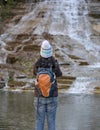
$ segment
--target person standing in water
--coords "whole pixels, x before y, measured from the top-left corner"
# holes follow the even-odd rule
[[[50,95],[47,97],[46,97],[41,94],[40,96],[37,88],[38,87],[36,84],[35,89],[34,95],[35,93],[34,102],[35,109],[36,115],[36,126],[35,130],[44,130],[45,116],[47,119],[48,130],[56,130],[56,113],[58,102],[58,93],[57,82],[55,78],[55,84],[54,82],[55,87],[52,91],[51,95]],[[52,70],[56,77],[58,77],[62,76],[62,72],[60,68],[57,60],[53,55],[53,49],[50,43],[48,42],[50,41],[44,40],[42,43],[40,51],[40,56],[35,63],[33,69],[33,73],[36,77],[39,68],[41,67],[44,68],[50,68],[51,64],[52,66]]]

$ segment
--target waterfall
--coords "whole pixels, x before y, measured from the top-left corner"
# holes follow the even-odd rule
[[[75,94],[82,93],[87,93],[92,94],[93,91],[97,84],[99,87],[100,82],[100,78],[98,77],[77,77],[75,81],[68,90],[67,93],[77,93]],[[100,69],[100,66],[99,67]]]
[[[26,7],[26,12],[28,12],[32,11],[34,3],[34,0],[25,0],[27,6]]]
[[[67,1],[68,3],[68,8],[69,8],[66,13],[67,14],[66,17],[69,22],[68,29],[69,36],[73,39],[77,40],[78,41],[84,46],[86,50],[93,54],[100,60],[99,56],[100,54],[100,46],[95,44],[96,43],[93,43],[91,39],[90,38],[90,37],[92,34],[91,24],[90,24],[88,16],[88,6],[86,2],[84,1],[86,0],[71,0]],[[70,93],[83,93],[90,92],[95,88],[98,83],[99,86],[100,81],[100,77],[98,78],[94,77],[96,76],[92,74],[92,75],[88,77],[84,76],[80,77],[77,77],[75,81],[67,92]],[[93,71],[94,67],[100,69],[100,65],[99,63],[97,63],[99,66],[96,66],[95,64],[91,66]],[[86,73],[89,72],[90,74],[89,68],[87,69],[85,68],[87,72]],[[85,71],[83,72],[85,73]]]
[[[88,14],[88,6],[85,0],[70,0],[69,3],[69,11],[68,11],[66,16],[69,22],[68,30],[69,32],[70,37],[75,39],[79,41],[83,46],[84,44],[85,49],[88,51],[93,51],[97,57],[99,57],[99,53],[97,53],[95,52],[100,50],[100,46],[95,44],[95,42],[94,44],[90,38],[91,34],[92,36],[92,29],[91,25],[89,21]]]
[[[89,88],[91,91],[91,86],[89,86],[91,79],[87,77],[77,77],[75,81],[72,85],[67,92],[68,93],[85,93],[89,92]],[[88,90],[88,91],[87,92],[87,90]]]
[[[99,55],[100,50],[100,46],[93,43],[90,37],[92,34],[91,24],[90,24],[88,16],[88,6],[85,0],[39,0],[37,4],[35,5],[33,10],[31,10],[33,5],[34,4],[32,0],[25,0],[31,5],[29,6],[28,7],[28,13],[22,17],[22,18],[19,22],[19,23],[6,30],[5,34],[2,34],[0,42],[0,63],[6,64],[6,58],[7,52],[4,47],[6,43],[2,42],[3,40],[8,42],[9,41],[13,41],[16,36],[20,34],[23,34],[40,35],[45,32],[53,36],[57,36],[59,37],[61,36],[67,37],[77,42],[74,44],[77,44],[78,42],[77,48],[80,43],[85,49],[82,51],[86,51],[84,52],[80,52],[80,54],[82,53],[82,57],[83,55],[88,62],[88,60],[87,55],[85,57],[84,54],[89,54],[91,54],[91,58],[93,56],[100,60],[100,53]],[[80,72],[79,74],[76,79],[76,80],[69,91],[69,92],[74,91],[74,92],[78,91],[81,92],[81,90],[84,91],[86,91],[88,87],[91,83],[94,84],[95,80],[92,81],[94,82],[91,82],[92,78],[90,77],[88,78],[86,74],[88,70],[86,68],[86,73],[82,76],[84,77],[78,77],[80,76]],[[58,41],[59,43],[56,45],[58,49],[59,47],[60,52],[64,54],[65,55],[65,61],[67,56],[67,55],[66,51],[67,49],[65,48],[61,48],[60,42]],[[98,68],[100,68],[100,64],[98,62]],[[77,53],[81,50],[76,49]],[[58,40],[64,41],[64,38],[63,40],[59,38]],[[62,44],[64,45],[68,39],[66,38],[67,40]],[[74,46],[72,49],[74,50]],[[63,46],[66,47],[67,45]]]
[[[7,53],[4,47],[5,47],[6,44],[4,42],[0,40],[0,64],[5,64],[6,63],[6,59]]]

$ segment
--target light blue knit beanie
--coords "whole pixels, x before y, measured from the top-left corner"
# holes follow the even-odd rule
[[[46,40],[45,39],[42,43],[40,53],[41,56],[45,58],[51,57],[53,55],[53,51],[52,47],[48,41]]]

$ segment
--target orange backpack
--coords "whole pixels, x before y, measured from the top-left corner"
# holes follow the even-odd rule
[[[53,86],[54,88],[55,78],[55,74],[53,73],[51,68],[40,68],[38,69],[37,78],[36,76],[37,81],[36,85],[39,89],[41,93],[44,97],[49,97],[50,96],[50,92],[51,94],[53,89],[54,91]]]

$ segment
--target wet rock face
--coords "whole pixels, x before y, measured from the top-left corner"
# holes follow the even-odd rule
[[[89,12],[90,16],[93,16],[94,18],[100,18],[100,0],[89,0],[89,5],[88,3],[89,8]],[[96,17],[96,16],[97,16],[98,17]]]
[[[89,5],[88,3],[89,11],[90,21],[91,21],[93,29],[96,35],[97,33],[100,34],[100,0],[90,0],[88,1]]]
[[[4,76],[0,75],[0,89],[1,89],[5,86],[5,82],[3,77]]]
[[[16,56],[13,54],[9,54],[6,61],[7,63],[12,64],[16,62],[17,60]]]
[[[100,34],[98,28],[99,30],[99,12],[98,1],[79,0],[77,5],[73,0],[69,2],[65,0],[62,7],[59,11],[60,4],[59,1],[53,2],[55,1],[49,1],[47,2],[52,2],[47,5],[44,6],[38,7],[34,15],[34,9],[32,13],[29,13],[24,16],[23,15],[21,20],[16,21],[16,18],[11,21],[15,24],[11,24],[9,21],[8,27],[5,32],[6,33],[7,31],[7,35],[4,35],[3,41],[7,44],[6,45],[2,51],[7,52],[7,56],[6,60],[7,66],[4,66],[0,65],[1,70],[3,67],[8,70],[9,75],[12,69],[14,73],[13,77],[9,76],[9,79],[13,79],[9,85],[13,87],[20,84],[25,85],[24,83],[20,83],[16,82],[15,81],[14,77],[20,77],[25,74],[25,77],[32,78],[33,74],[32,72],[33,68],[33,65],[39,56],[40,46],[42,41],[45,39],[49,40],[52,45],[53,45],[54,49],[54,54],[55,56],[61,64],[60,65],[64,75],[63,80],[61,79],[58,80],[59,84],[59,88],[63,86],[63,88],[67,88],[71,86],[76,77],[81,76],[89,76],[94,75],[94,70],[86,68],[88,65],[94,63],[98,61],[98,58],[92,50],[87,51],[85,47],[84,48],[83,40],[87,38],[85,34],[85,30],[89,28],[88,24],[88,18],[86,21],[87,11],[87,4],[88,2],[89,15],[92,27],[94,31],[92,37],[95,40],[99,35]],[[75,34],[75,33],[79,35],[76,35],[82,37],[82,43],[81,45],[77,38],[77,40],[70,36],[70,33],[68,33],[68,25],[69,23],[71,33]],[[69,9],[70,5],[72,7],[70,12]],[[79,28],[78,29],[75,25],[77,24]],[[94,15],[98,15],[98,17],[94,17]],[[69,79],[70,77],[73,78],[74,76],[74,79]],[[53,10],[53,6],[54,4],[55,8]],[[86,35],[88,32],[88,30],[86,30]],[[96,74],[97,76],[97,70],[95,70]],[[69,18],[67,15],[65,14],[69,14]],[[72,28],[71,28],[73,24],[73,31]],[[66,12],[63,14],[64,10]],[[86,2],[85,4],[84,1],[86,1]],[[20,17],[15,16],[18,18]],[[75,8],[73,7],[76,6]],[[74,8],[75,10],[72,9]],[[86,12],[83,11],[85,10]],[[65,25],[67,26],[62,26]]]

